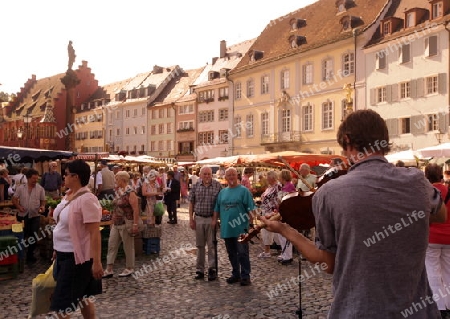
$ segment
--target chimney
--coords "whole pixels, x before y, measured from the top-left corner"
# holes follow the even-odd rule
[[[225,40],[221,40],[220,43],[220,58],[224,58],[226,55],[226,42]]]

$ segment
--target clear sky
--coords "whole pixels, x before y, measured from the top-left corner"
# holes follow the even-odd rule
[[[67,49],[68,41],[72,40],[76,55],[74,69],[85,59],[101,85],[124,79],[152,69],[153,65],[168,66],[177,64],[186,69],[197,68],[211,62],[212,57],[218,56],[220,40],[227,40],[227,46],[257,37],[269,22],[316,1],[317,0],[283,0],[279,1],[241,0],[214,1],[208,0],[108,0],[3,0],[1,6],[0,28],[2,35],[2,48],[0,52],[0,91],[15,94],[34,73],[39,79],[66,71],[68,58]]]

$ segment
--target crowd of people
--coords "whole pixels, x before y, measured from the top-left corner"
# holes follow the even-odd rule
[[[349,114],[339,127],[337,140],[348,160],[346,174],[323,185],[306,162],[300,165],[299,175],[294,176],[290,170],[272,171],[259,175],[260,202],[255,203],[254,170],[243,170],[242,177],[233,166],[220,173],[226,181],[226,187],[216,180],[210,167],[206,166],[191,175],[184,169],[174,166],[172,170],[143,168],[142,173],[121,171],[119,167],[110,168],[103,160],[100,169],[92,175],[89,167],[82,159],[68,162],[64,172],[65,194],[53,213],[56,224],[53,237],[56,261],[55,268],[56,287],[51,309],[63,316],[80,305],[84,318],[95,318],[95,306],[84,297],[102,293],[101,279],[114,276],[114,265],[119,246],[122,241],[126,258],[126,267],[118,276],[129,277],[135,270],[134,235],[140,231],[140,216],[145,212],[147,226],[152,227],[161,223],[153,211],[155,204],[162,199],[166,205],[169,224],[178,224],[177,209],[182,204],[188,204],[189,226],[195,233],[197,256],[194,280],[217,280],[217,234],[223,239],[231,268],[227,284],[251,285],[251,263],[248,242],[240,240],[240,235],[248,232],[253,223],[262,226],[261,236],[262,248],[259,258],[276,258],[281,265],[293,263],[293,246],[308,261],[325,265],[324,270],[332,275],[334,297],[329,313],[329,318],[397,318],[410,309],[415,309],[409,317],[424,319],[446,317],[450,306],[450,255],[450,190],[444,179],[442,167],[436,164],[427,164],[424,174],[421,170],[388,163],[384,156],[390,149],[389,136],[385,121],[373,110],[360,110]],[[25,170],[12,181],[6,169],[0,170],[0,199],[5,199],[12,184],[16,185],[12,198],[28,235],[36,230],[36,221],[45,206],[45,196],[60,197],[62,179],[51,162],[50,168],[38,184],[39,173],[33,169]],[[284,197],[295,194],[311,197],[316,226],[309,238],[289,225],[269,218],[277,214]],[[100,200],[113,200],[112,222],[105,268],[101,264],[99,225],[101,218]],[[275,241],[281,249],[277,256],[271,253],[271,246]],[[29,246],[27,260],[34,263],[34,247]],[[343,161],[335,158],[329,165],[342,168]]]

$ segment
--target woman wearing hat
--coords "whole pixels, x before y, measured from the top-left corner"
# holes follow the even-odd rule
[[[153,225],[155,224],[154,207],[156,203],[156,196],[163,195],[162,189],[161,185],[158,184],[156,180],[157,176],[157,172],[155,170],[151,170],[148,175],[146,180],[143,185],[142,192],[143,196],[145,196],[147,200],[147,206],[146,210],[147,214],[147,224]]]

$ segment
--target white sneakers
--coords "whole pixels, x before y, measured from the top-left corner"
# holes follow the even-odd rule
[[[272,254],[263,252],[259,254],[258,257],[259,258],[269,258],[272,256],[270,255]]]
[[[123,269],[125,270],[117,276],[121,277],[127,277],[133,274],[134,272],[134,270],[131,270],[126,268],[127,269]]]

